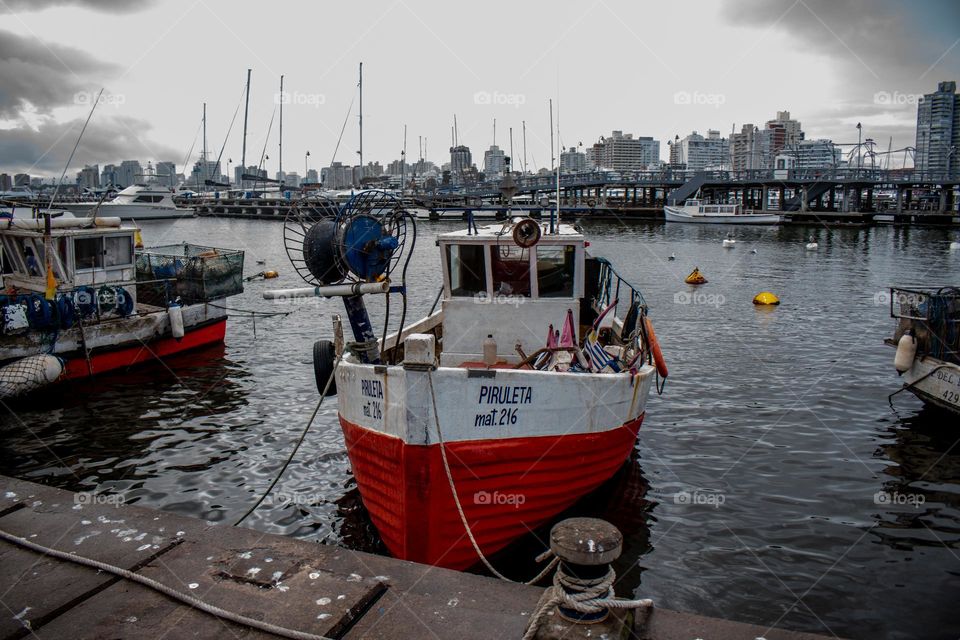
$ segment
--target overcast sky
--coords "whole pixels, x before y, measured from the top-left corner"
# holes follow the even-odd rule
[[[458,119],[460,141],[471,147],[478,162],[492,141],[494,117],[498,144],[509,151],[509,127],[513,128],[515,163],[522,163],[522,121],[526,120],[528,166],[550,165],[549,98],[558,104],[563,145],[590,144],[614,129],[659,139],[666,160],[668,139],[715,127],[725,134],[747,122],[761,125],[783,109],[801,121],[808,137],[856,143],[856,123],[885,150],[915,144],[916,95],[934,90],[939,80],[960,80],[960,3],[955,0],[754,0],[645,2],[609,0],[522,2],[420,2],[413,0],[306,2],[67,0],[0,0],[0,171],[58,176],[75,142],[96,90],[106,88],[70,169],[128,159],[175,161],[180,171],[192,144],[194,161],[203,142],[197,136],[204,100],[208,110],[208,145],[215,159],[240,101],[247,68],[253,69],[246,163],[257,164],[266,142],[270,175],[277,171],[278,120],[267,138],[282,73],[290,102],[283,108],[284,169],[302,173],[307,149],[312,169],[329,165],[353,100],[336,160],[357,163],[357,63],[364,62],[364,161],[398,159],[407,125],[407,160],[417,160],[419,136],[427,140],[427,160],[448,162],[454,113]],[[243,111],[241,107],[222,158],[240,162]]]

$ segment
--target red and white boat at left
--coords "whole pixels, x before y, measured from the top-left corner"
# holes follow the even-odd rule
[[[641,293],[622,280],[606,260],[588,255],[586,238],[570,225],[549,226],[527,217],[439,235],[437,242],[443,285],[437,310],[380,341],[375,338],[363,307],[362,294],[407,292],[389,278],[398,247],[413,251],[405,228],[416,224],[412,215],[383,195],[347,204],[338,217],[305,230],[303,258],[294,258],[294,266],[307,265],[316,288],[267,293],[267,297],[285,295],[342,295],[356,342],[345,344],[336,324],[333,341],[318,340],[313,349],[317,383],[322,392],[330,375],[335,376],[339,420],[360,495],[387,548],[395,557],[456,569],[465,569],[547,522],[614,475],[634,449],[651,387],[666,372]]]
[[[96,375],[223,341],[226,323],[223,298],[243,291],[243,252],[184,244],[143,250],[136,247],[139,230],[111,217],[79,218],[65,214],[55,218],[0,217],[0,239],[3,261],[3,290],[0,294],[0,398],[20,395],[51,383]]]

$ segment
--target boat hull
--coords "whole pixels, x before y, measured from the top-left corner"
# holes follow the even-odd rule
[[[444,446],[462,509],[480,549],[489,556],[553,518],[614,475],[629,457],[642,421],[642,416],[607,432],[525,438],[465,441],[430,445],[409,445],[398,439],[340,418],[354,475],[364,503],[387,548],[395,557],[463,571],[480,561],[470,541],[455,504],[439,447]]]
[[[118,217],[125,220],[139,220],[170,219],[195,216],[194,210],[189,208],[154,207],[147,205],[133,205],[121,204],[111,205],[107,203],[100,206],[98,215],[102,217]],[[67,206],[77,217],[91,217],[97,203],[74,203]]]
[[[745,213],[733,215],[727,214],[691,214],[684,211],[680,208],[664,206],[665,219],[670,222],[709,224],[734,224],[757,225],[772,225],[781,223],[781,216],[777,214],[761,214]]]
[[[960,365],[943,361],[929,356],[924,356],[915,359],[912,367],[903,374],[904,386],[925,403],[956,414],[960,416]]]
[[[401,366],[375,367],[345,360],[336,368],[339,417],[352,467],[363,502],[389,551],[399,558],[456,569],[470,568],[480,560],[470,541],[454,501],[441,450],[445,452],[461,506],[484,556],[492,554],[544,523],[610,478],[626,461],[635,444],[655,370],[646,364],[635,374],[560,373],[530,370],[440,367],[431,372],[407,370]]]

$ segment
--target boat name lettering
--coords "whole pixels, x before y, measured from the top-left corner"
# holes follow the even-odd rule
[[[502,405],[521,404],[530,404],[532,401],[532,387],[528,386],[514,386],[506,385],[502,386],[490,385],[484,385],[480,387],[478,404],[498,404]]]
[[[361,379],[361,395],[366,397],[383,399],[383,393],[382,382],[379,380],[371,380]]]
[[[936,378],[941,381],[947,382],[949,384],[955,384],[955,379],[953,373],[941,369],[936,372]]]

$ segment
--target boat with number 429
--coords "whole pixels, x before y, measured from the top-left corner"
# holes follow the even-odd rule
[[[948,286],[936,288],[890,288],[891,316],[898,321],[893,338],[886,343],[896,347],[894,367],[903,380],[903,389],[911,391],[926,404],[960,415],[960,287]]]
[[[222,303],[226,297],[243,291],[243,252],[186,244],[137,250],[138,230],[115,217],[43,217],[35,218],[0,218],[0,243],[3,259],[3,290],[0,296],[0,399],[21,395],[55,382],[92,376],[224,341],[226,313]]]
[[[287,219],[287,252],[310,288],[268,292],[265,296],[342,296],[353,340],[343,337],[342,320],[336,319],[332,339],[314,343],[314,364],[318,389],[337,396],[339,421],[362,500],[389,551],[396,557],[456,569],[466,569],[549,521],[615,474],[634,449],[651,387],[668,374],[642,294],[620,277],[607,260],[589,255],[584,234],[568,224],[549,225],[527,217],[438,235],[435,252],[443,283],[433,310],[424,318],[405,324],[407,287],[405,270],[416,243],[416,220],[396,198],[383,191],[360,192],[334,216],[317,222]],[[390,312],[401,314],[398,329],[375,332],[366,313],[364,296],[391,294]]]

